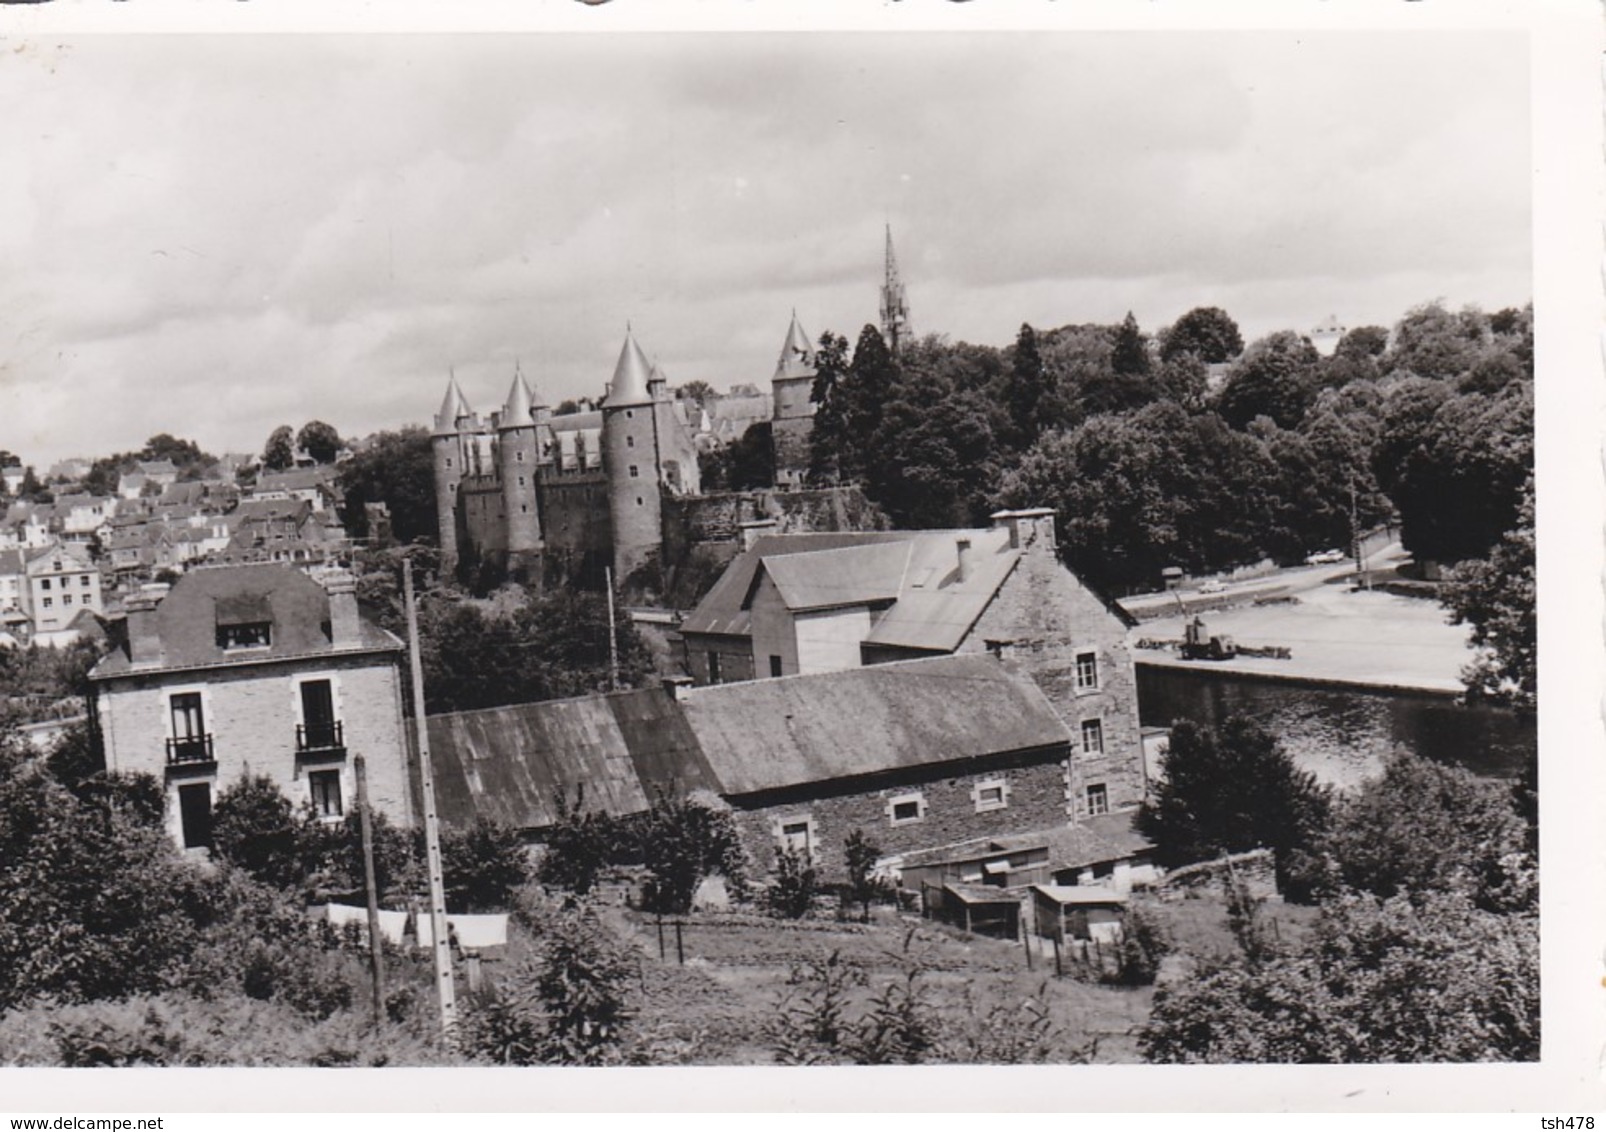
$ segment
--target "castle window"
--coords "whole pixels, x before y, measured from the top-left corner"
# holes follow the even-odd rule
[[[643,498],[638,496],[636,499],[636,506],[643,506],[644,504]]]
[[[1107,790],[1105,784],[1093,784],[1086,787],[1086,804],[1088,816],[1095,816],[1108,813],[1109,809]]]
[[[525,454],[523,450],[521,449],[516,451],[516,462],[523,462]]]
[[[1075,657],[1075,686],[1078,691],[1093,690],[1099,688],[1099,679],[1097,653],[1093,651],[1079,652]]]
[[[518,477],[518,482],[520,487],[526,486],[526,478],[522,475]]]
[[[629,465],[628,473],[630,477],[634,478],[639,476],[639,469],[637,465]]]
[[[453,466],[451,457],[447,457],[445,461],[445,466],[449,471]]]
[[[1081,735],[1082,755],[1087,756],[1096,756],[1104,754],[1104,750],[1101,719],[1090,719],[1081,722]]]
[[[635,446],[635,437],[627,435],[626,440],[626,446],[632,448]]]

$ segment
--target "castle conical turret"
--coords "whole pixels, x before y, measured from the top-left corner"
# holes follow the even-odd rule
[[[806,377],[811,379],[815,376],[814,351],[807,334],[802,328],[794,309],[789,329],[771,382]]]
[[[629,329],[619,357],[606,400],[606,408],[615,408],[648,404],[652,400],[649,385],[652,368],[643,352],[636,343]]]
[[[517,367],[501,418],[501,428],[526,427],[534,423],[534,398],[521,372]]]
[[[456,433],[458,419],[472,416],[472,412],[454,376],[449,379],[444,399],[434,421],[434,431],[438,436]]]

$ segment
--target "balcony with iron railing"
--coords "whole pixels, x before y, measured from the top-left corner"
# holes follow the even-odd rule
[[[166,740],[167,762],[169,766],[180,766],[214,762],[213,734],[209,733],[199,735],[171,738]]]
[[[344,755],[343,722],[337,720],[296,725],[296,749],[299,756],[331,756]]]

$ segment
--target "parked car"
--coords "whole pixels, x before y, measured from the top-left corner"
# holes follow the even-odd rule
[[[1309,565],[1318,565],[1335,564],[1344,561],[1348,556],[1340,549],[1329,549],[1306,556],[1305,562]]]
[[[1218,579],[1214,579],[1205,582],[1198,587],[1201,594],[1212,594],[1224,592],[1226,589],[1226,583]]]

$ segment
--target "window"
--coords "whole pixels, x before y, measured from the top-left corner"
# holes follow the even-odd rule
[[[1095,756],[1104,754],[1102,734],[1102,722],[1098,719],[1082,720],[1081,727],[1081,735],[1082,755],[1087,756]]]
[[[63,595],[63,606],[71,605],[73,602],[73,595],[69,593]]]
[[[525,454],[522,449],[516,450],[516,462],[524,462]],[[521,486],[523,483],[522,476],[520,480]]]
[[[451,457],[447,457],[445,461],[445,466],[449,471],[453,466]]]
[[[1000,778],[980,782],[973,788],[971,794],[977,813],[1007,808],[1009,788],[1005,780]]]
[[[90,575],[83,575],[80,579],[80,585],[87,588],[90,584]]]
[[[779,818],[773,825],[777,848],[788,849],[812,858],[815,839],[814,823],[812,817],[806,816]]]
[[[180,785],[178,791],[183,843],[186,848],[211,847],[211,788],[209,782]]]
[[[637,465],[628,465],[628,473],[630,477],[639,477],[639,469]]]
[[[644,505],[643,497],[638,496],[636,499],[636,504],[638,507]]]
[[[1078,691],[1093,690],[1099,687],[1098,661],[1096,651],[1077,652],[1075,659],[1075,686]]]
[[[526,478],[522,475],[518,477],[518,482],[520,487],[526,486]]]
[[[770,677],[780,677],[783,673],[782,658],[776,654],[768,656]]]
[[[247,622],[235,624],[218,625],[216,629],[216,646],[226,650],[261,647],[268,647],[271,643],[271,622]]]
[[[626,440],[626,444],[627,448],[633,448],[635,445],[635,437],[627,435]]]
[[[722,684],[722,658],[720,653],[711,650],[706,653],[709,684]]]
[[[51,579],[47,578],[42,578],[40,581],[41,590],[47,591],[51,589]]]
[[[312,806],[317,815],[322,818],[340,818],[343,814],[339,771],[333,770],[324,770],[309,773],[308,777]]]
[[[48,597],[43,599],[43,608],[49,609],[53,607],[53,599]]]
[[[342,727],[336,716],[332,681],[325,679],[301,681],[299,688],[302,721],[298,732],[298,749],[305,751],[327,751],[343,747]]]
[[[887,801],[886,812],[892,825],[897,826],[922,821],[925,815],[926,803],[921,793],[911,793],[892,797]]]
[[[1107,814],[1109,810],[1107,791],[1105,784],[1094,784],[1086,787],[1086,805],[1088,816]]]

